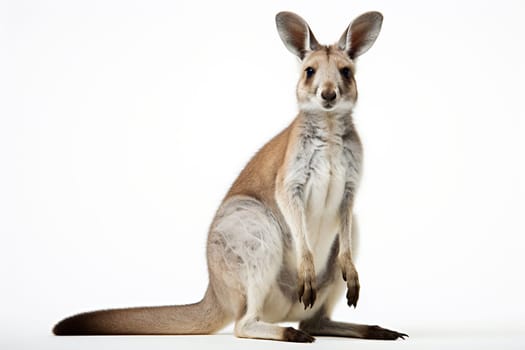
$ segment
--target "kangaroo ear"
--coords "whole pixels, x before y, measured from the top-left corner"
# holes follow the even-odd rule
[[[299,16],[291,12],[281,12],[276,15],[276,23],[278,32],[287,49],[302,60],[305,56],[307,52],[314,50],[320,47],[320,46],[313,34],[306,21]]]
[[[382,14],[378,12],[367,12],[356,18],[348,27],[339,40],[338,45],[340,49],[346,51],[350,58],[353,59],[365,53],[374,43],[381,29],[383,18]]]

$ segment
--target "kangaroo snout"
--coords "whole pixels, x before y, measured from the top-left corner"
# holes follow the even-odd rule
[[[332,102],[336,99],[337,95],[336,91],[333,89],[323,89],[321,93],[321,96],[324,101],[328,102]]]
[[[323,84],[318,88],[317,95],[318,102],[322,107],[322,108],[326,110],[330,110],[334,108],[338,102],[339,93],[338,89],[334,86],[335,84],[326,82],[328,83]]]

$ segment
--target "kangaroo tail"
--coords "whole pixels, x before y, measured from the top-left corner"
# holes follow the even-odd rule
[[[59,322],[53,329],[54,335],[163,335],[186,334],[208,334],[213,333],[221,329],[232,320],[222,308],[211,286],[209,286],[203,299],[197,303],[186,305],[135,308],[104,310],[83,313],[65,319]]]

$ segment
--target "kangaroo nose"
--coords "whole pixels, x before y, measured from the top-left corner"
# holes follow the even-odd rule
[[[330,89],[327,89],[322,91],[321,96],[325,101],[331,101],[335,100],[336,96],[336,92],[334,90]]]

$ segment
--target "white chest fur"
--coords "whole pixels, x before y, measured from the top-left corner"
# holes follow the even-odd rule
[[[308,243],[312,249],[314,256],[314,262],[316,266],[322,266],[325,262],[331,246],[339,227],[339,211],[344,192],[346,172],[340,153],[342,153],[338,146],[329,146],[313,154],[312,163],[312,171],[305,187],[306,210],[305,214]]]
[[[332,244],[339,231],[343,197],[346,189],[350,186],[355,189],[359,181],[359,173],[361,158],[361,148],[358,140],[348,137],[347,128],[342,118],[332,117],[332,119],[323,118],[305,123],[300,142],[301,146],[298,150],[293,166],[295,175],[304,181],[303,195],[305,207],[306,233],[308,242],[314,256],[314,263],[319,269],[325,264],[328,258]]]

